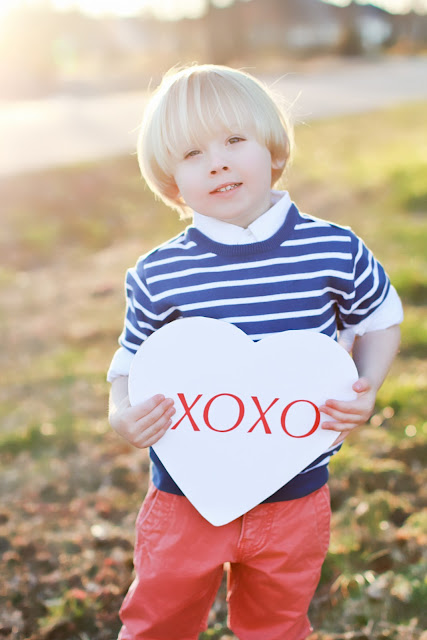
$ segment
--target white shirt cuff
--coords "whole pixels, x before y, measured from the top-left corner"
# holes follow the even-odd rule
[[[355,336],[361,336],[368,332],[382,330],[386,329],[394,325],[399,324],[403,321],[403,308],[399,297],[394,287],[391,285],[388,294],[379,307],[368,317],[353,327],[345,329],[340,331],[339,342],[346,350],[351,351],[354,342]]]
[[[116,378],[122,376],[128,376],[129,374],[131,364],[135,354],[122,347],[120,347],[115,353],[112,359],[109,369],[107,373],[107,381],[111,383]]]

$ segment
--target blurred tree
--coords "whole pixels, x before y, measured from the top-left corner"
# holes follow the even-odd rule
[[[247,45],[244,28],[242,28],[242,3],[236,0],[226,7],[217,6],[213,0],[209,0],[207,11],[203,19],[206,38],[205,46],[206,56],[210,63],[217,64],[227,64],[232,60],[240,57],[246,53]]]
[[[360,31],[356,25],[353,25],[344,27],[342,35],[338,44],[337,49],[338,54],[346,56],[358,56],[363,54],[363,45],[361,36]]]
[[[351,2],[343,13],[343,31],[337,47],[337,52],[339,55],[350,56],[358,56],[363,54],[364,52],[361,30],[358,20],[358,7],[355,2]]]

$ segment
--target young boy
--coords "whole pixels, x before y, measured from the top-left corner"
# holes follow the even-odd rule
[[[384,271],[363,243],[349,229],[300,213],[286,192],[271,191],[289,161],[292,146],[290,126],[269,91],[247,73],[206,64],[168,73],[147,107],[138,146],[141,171],[152,191],[172,207],[191,215],[194,223],[182,233],[141,258],[127,274],[127,306],[125,326],[107,378],[111,381],[110,425],[137,448],[150,447],[164,435],[175,411],[172,400],[159,395],[131,408],[126,389],[130,363],[140,343],[161,326],[178,318],[206,316],[235,324],[254,340],[285,330],[306,329],[320,331],[336,340],[339,331],[351,346],[354,336],[353,356],[361,378],[353,385],[358,398],[350,402],[327,401],[321,410],[330,417],[321,426],[338,432],[335,444],[288,484],[244,516],[222,527],[213,527],[190,504],[151,449],[152,483],[138,517],[135,556],[136,577],[121,608],[122,629],[119,640],[195,640],[206,626],[207,616],[222,578],[224,563],[229,563],[229,626],[240,640],[304,640],[311,629],[306,613],[318,582],[329,539],[328,462],[350,431],[369,420],[377,394],[398,349],[401,304]]]

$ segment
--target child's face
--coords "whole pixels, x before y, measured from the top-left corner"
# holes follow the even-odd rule
[[[240,226],[245,228],[271,207],[271,171],[274,166],[269,150],[256,140],[254,132],[249,126],[242,131],[236,128],[231,134],[229,130],[222,129],[196,146],[183,150],[182,157],[175,164],[173,173],[179,194],[186,204],[192,209],[207,216]]]

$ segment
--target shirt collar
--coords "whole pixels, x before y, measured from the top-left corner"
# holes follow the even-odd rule
[[[272,207],[258,218],[245,229],[239,226],[206,216],[197,212],[193,212],[193,226],[213,241],[230,245],[247,244],[264,241],[273,236],[284,223],[287,213],[291,205],[291,201],[288,192],[285,192],[272,190]]]

